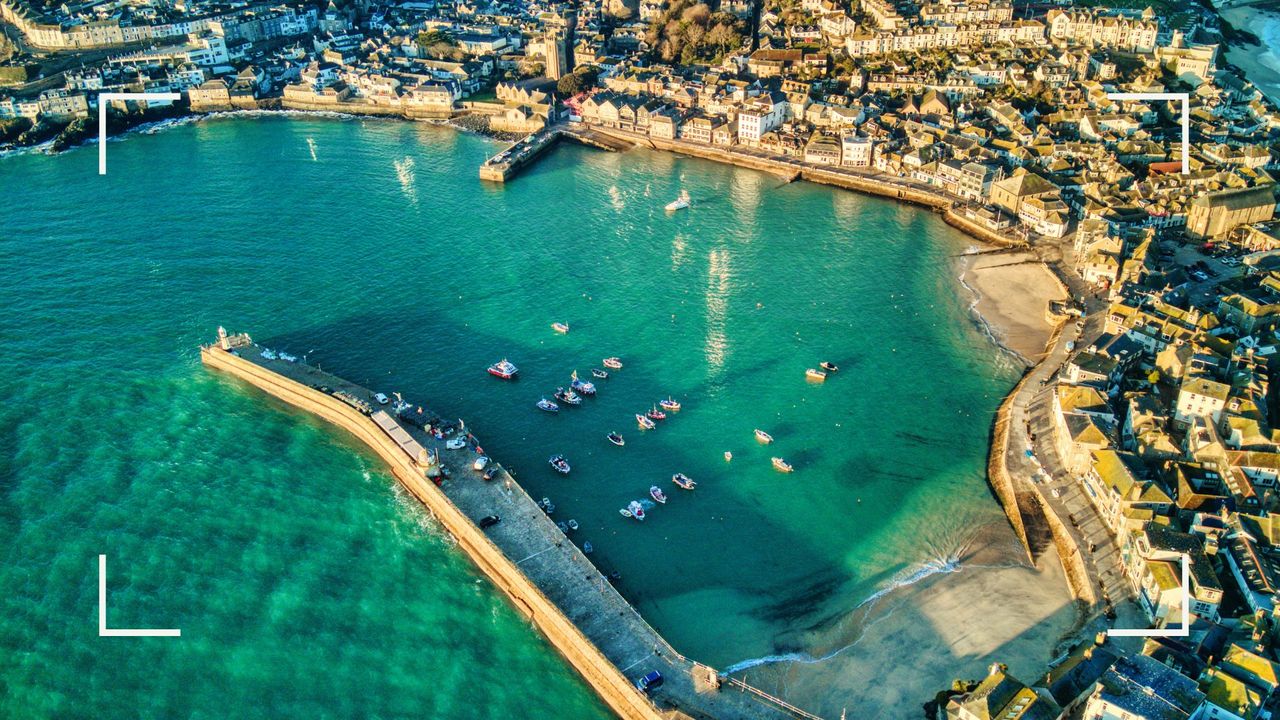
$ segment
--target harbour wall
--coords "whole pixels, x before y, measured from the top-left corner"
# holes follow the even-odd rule
[[[1035,563],[1022,511],[1018,503],[1018,493],[1015,487],[1015,481],[1008,469],[1005,459],[1009,448],[1009,435],[1011,410],[1018,391],[1028,376],[1024,376],[1000,405],[993,421],[987,471],[988,481],[1016,535],[1026,551],[1028,560]]]
[[[399,482],[432,512],[438,522],[456,538],[458,545],[524,616],[528,617],[614,713],[625,720],[659,720],[663,717],[650,703],[574,624],[431,482],[425,479],[401,448],[370,419],[342,401],[282,376],[214,346],[201,349],[201,361],[209,367],[226,372],[298,408],[311,413],[345,430],[364,443],[386,462]]]
[[[826,170],[809,165],[783,162],[775,159],[684,141],[656,138],[605,128],[592,127],[596,132],[652,148],[782,175],[790,178],[795,177],[812,182],[835,186],[939,210],[948,208],[954,202],[945,196],[871,178],[865,178],[844,172]]]
[[[1018,451],[1010,446],[1013,415],[1016,406],[1025,414],[1029,403],[1024,397],[1024,391],[1029,391],[1028,383],[1033,379],[1049,375],[1052,371],[1048,364],[1055,353],[1051,352],[1026,372],[1000,405],[993,422],[988,463],[988,480],[1013,528],[1026,549],[1030,560],[1035,561],[1030,534],[1038,530],[1047,530],[1058,555],[1071,595],[1088,608],[1096,607],[1098,599],[1079,544],[1055,509],[1044,496],[1040,486],[1010,472],[1008,464],[1010,454]],[[1054,349],[1063,341],[1063,332],[1068,320],[1060,317],[1047,346]]]
[[[949,207],[943,215],[944,221],[955,228],[978,239],[991,244],[1008,247],[1025,247],[1027,243],[1019,239],[1010,237],[976,223],[960,214],[954,207]]]
[[[415,109],[374,104],[367,102],[346,100],[328,101],[309,101],[287,95],[281,101],[281,108],[288,110],[332,112],[356,115],[366,115],[412,119],[449,119],[459,113],[453,110]]]

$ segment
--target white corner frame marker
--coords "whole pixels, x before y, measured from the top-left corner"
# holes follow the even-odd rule
[[[1182,616],[1181,629],[1162,628],[1156,629],[1107,629],[1107,635],[1114,637],[1189,637],[1190,614],[1189,609],[1190,600],[1189,565],[1188,555],[1184,553],[1181,558]]]
[[[178,637],[182,634],[180,629],[113,629],[107,627],[106,611],[106,555],[100,553],[98,557],[99,573],[99,637]]]
[[[106,166],[106,134],[107,106],[114,100],[161,100],[176,101],[182,98],[181,93],[143,93],[103,92],[98,95],[99,130],[98,134],[99,146],[99,175],[105,175],[107,171]]]
[[[1108,93],[1107,97],[1114,100],[1121,101],[1180,101],[1181,107],[1182,148],[1181,159],[1182,166],[1181,173],[1185,175],[1189,173],[1189,157],[1190,135],[1189,112],[1189,93]]]

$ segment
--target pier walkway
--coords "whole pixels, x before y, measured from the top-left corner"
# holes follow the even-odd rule
[[[479,175],[481,179],[496,182],[506,182],[562,139],[569,139],[581,144],[609,151],[620,151],[632,147],[632,143],[584,128],[577,128],[562,124],[548,126],[529,135],[490,158],[480,166]]]
[[[370,390],[303,363],[262,354],[263,349],[244,336],[232,336],[222,344],[202,347],[203,363],[240,378],[293,405],[316,414],[351,432],[386,459],[399,480],[454,537],[475,563],[542,632],[618,715],[625,718],[688,718],[728,720],[820,719],[735,679],[722,680],[713,669],[682,656],[651,627],[505,469],[487,482],[472,467],[482,445],[470,434],[466,447],[453,450],[418,425],[449,427],[412,399],[400,420],[392,420],[391,406],[379,404]],[[634,681],[654,669],[666,679],[661,688],[647,696],[634,689]],[[483,532],[475,524],[487,515],[499,515],[502,521]],[[423,469],[445,472],[437,491]],[[560,611],[552,617],[541,606],[547,599]],[[494,546],[502,557],[491,554]]]

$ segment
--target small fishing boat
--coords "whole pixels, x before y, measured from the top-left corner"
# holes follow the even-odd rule
[[[726,462],[732,461],[733,457],[733,456],[732,452],[728,451],[727,450],[724,454],[724,458]]]
[[[681,408],[681,404],[669,396],[668,398],[659,402],[659,405],[665,410],[672,412],[678,412]]]
[[[839,369],[837,365],[828,361],[821,361],[820,364],[821,369],[829,373],[836,373]]]
[[[645,510],[642,504],[638,501],[631,501],[626,509],[630,512],[630,516],[637,520],[642,521],[645,519]]]
[[[548,514],[552,514],[555,508],[554,504],[546,496],[537,502],[537,507]]]
[[[658,409],[655,404],[646,414],[647,417],[654,420],[663,420],[667,417],[666,413]]]
[[[694,490],[697,484],[690,478],[682,473],[677,473],[672,476],[672,482],[684,490]]]
[[[824,371],[812,368],[806,370],[805,376],[807,380],[815,382],[824,382],[826,378],[826,374]]]
[[[650,430],[656,427],[654,421],[641,414],[636,414],[636,419],[639,425],[643,429]]]
[[[793,472],[794,467],[781,457],[773,457],[771,460],[773,467],[780,472],[788,473]]]
[[[556,322],[551,324],[552,329],[556,331],[557,333],[566,334],[569,332],[569,325],[565,323],[560,322]]]
[[[556,454],[550,457],[548,461],[549,464],[553,469],[561,474],[565,475],[569,474],[571,469],[569,464],[563,455]]]
[[[557,527],[562,534],[568,534],[568,528],[567,524],[562,521],[556,523]]]
[[[654,501],[660,504],[665,504],[667,501],[667,497],[659,487],[655,485],[650,487],[649,492]]]
[[[575,531],[579,529],[579,524],[575,519],[571,519],[567,521],[567,526],[570,531]]]
[[[555,399],[568,405],[575,406],[582,404],[582,399],[575,393],[571,390],[565,390],[559,387],[553,396]]]
[[[593,552],[593,548],[592,544],[588,541],[584,541],[582,547],[582,552],[585,554],[590,554]]]
[[[515,365],[504,358],[500,361],[489,366],[487,372],[502,379],[513,379],[519,371]]]
[[[602,364],[607,368],[617,370],[623,367],[621,360],[617,357],[610,357],[602,360]]]
[[[591,371],[592,376],[598,379],[606,379],[609,377],[609,373],[606,370],[593,368]]]
[[[571,389],[585,395],[596,395],[596,386],[592,382],[580,380],[575,369],[571,376]]]
[[[679,196],[673,201],[667,204],[664,208],[668,211],[676,211],[682,209],[688,208],[690,204],[690,197],[686,190],[682,190]]]
[[[755,437],[760,443],[769,444],[773,442],[773,437],[768,433],[760,429],[755,429],[754,432]]]
[[[624,446],[625,442],[622,435],[616,432],[611,432],[607,434],[607,439],[613,444],[620,447]]]
[[[559,412],[559,407],[556,403],[542,397],[536,404],[536,407],[541,410],[548,412],[555,413]]]
[[[632,513],[628,508],[623,508],[618,512],[624,517],[629,518],[633,517]]]

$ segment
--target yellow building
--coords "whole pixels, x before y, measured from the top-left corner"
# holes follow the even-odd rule
[[[1276,202],[1273,183],[1269,183],[1253,187],[1225,190],[1202,195],[1191,202],[1187,215],[1187,234],[1193,238],[1210,239],[1222,237],[1238,226],[1271,220],[1274,214]]]

